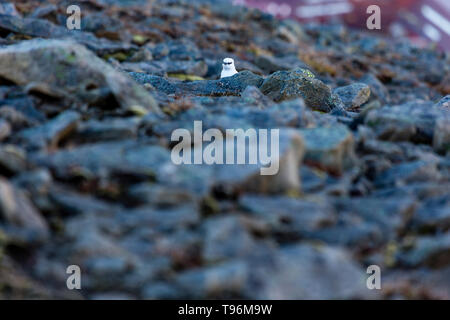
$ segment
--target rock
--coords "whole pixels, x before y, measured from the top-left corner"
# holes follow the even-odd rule
[[[112,277],[123,276],[127,271],[129,272],[132,267],[128,261],[122,257],[113,257],[102,256],[98,257],[94,257],[87,259],[84,265],[86,272],[95,277]]]
[[[279,154],[277,158],[272,157],[271,169],[269,170],[260,163],[254,164],[241,164],[227,165],[225,164],[216,166],[214,175],[216,180],[216,186],[229,190],[229,188],[239,191],[270,193],[280,193],[295,190],[300,190],[301,185],[298,174],[298,170],[303,159],[304,143],[301,137],[293,129],[284,129],[279,132]],[[238,150],[245,150],[246,160],[252,149],[260,152],[262,147],[249,144],[244,141],[243,143],[236,142],[234,154],[237,155]],[[267,171],[263,175],[263,169]],[[269,131],[268,135],[272,134]]]
[[[241,96],[244,101],[244,103],[251,105],[257,106],[261,109],[263,109],[274,104],[269,98],[262,94],[260,90],[257,87],[253,86],[249,86],[242,92]]]
[[[65,27],[56,25],[44,19],[24,18],[8,15],[2,15],[0,18],[0,30],[39,38],[54,39],[59,39],[70,38],[77,42],[98,53],[99,54],[104,54],[122,51],[127,51],[133,49],[133,46],[122,43],[113,42],[106,39],[99,39],[90,33],[81,31],[73,32]]]
[[[158,230],[167,231],[185,227],[188,228],[196,225],[200,218],[198,210],[194,207],[188,205],[174,208],[165,208],[156,210],[151,207],[139,207],[132,210],[122,211],[118,213],[118,221],[122,227],[124,227],[128,229],[137,228],[144,225]]]
[[[46,221],[35,208],[26,195],[21,190],[16,188],[12,185],[4,178],[0,178],[0,228],[14,241],[24,242],[27,244],[34,244],[41,243],[47,239],[49,235],[49,229]]]
[[[128,191],[128,196],[133,203],[153,205],[155,206],[164,207],[176,206],[181,203],[185,203],[192,202],[195,197],[190,191],[182,188],[177,188],[158,185],[147,183],[140,183],[132,186]]]
[[[214,217],[206,221],[204,225],[205,232],[204,241],[204,245],[202,255],[203,260],[207,263],[214,263],[225,260],[230,259],[245,257],[258,249],[259,245],[245,227],[243,219],[235,216],[224,216],[222,217]]]
[[[376,177],[375,181],[375,185],[380,188],[384,187],[395,186],[403,186],[413,182],[439,181],[442,177],[437,168],[437,164],[434,162],[427,162],[418,160],[420,161],[415,161],[403,163],[395,165],[388,169],[382,172]]]
[[[20,188],[25,189],[33,196],[41,194],[47,194],[52,182],[52,178],[50,172],[44,169],[34,169],[36,170],[22,172],[13,179],[14,185]]]
[[[212,168],[208,166],[177,166],[172,162],[169,150],[159,146],[143,141],[123,140],[119,142],[107,142],[92,144],[88,144],[72,149],[59,151],[54,153],[42,152],[32,155],[32,161],[37,164],[46,166],[54,170],[55,175],[62,178],[79,177],[80,173],[88,177],[118,176],[133,177],[139,181],[146,181],[150,179],[155,179],[165,185],[176,187],[183,187],[200,194],[206,192],[212,183]]]
[[[40,126],[35,127],[23,130],[19,134],[19,138],[23,143],[31,148],[35,148],[38,149],[46,147],[47,145],[51,148],[56,148],[61,140],[62,140],[71,134],[76,129],[80,116],[77,112],[71,111],[67,111],[62,113],[53,119]]]
[[[354,141],[352,133],[343,125],[338,124],[326,127],[322,127],[307,129],[302,129],[299,131],[305,142],[305,152],[304,163],[308,165],[316,167],[336,175],[340,175],[347,169],[351,167],[355,164]]]
[[[15,3],[5,2],[4,3],[0,3],[0,14],[5,15],[12,16],[16,17],[21,18],[21,15],[17,10],[14,4]]]
[[[444,118],[440,118],[436,120],[436,126],[434,131],[433,140],[433,147],[436,152],[444,154],[448,153],[450,150],[450,117],[446,117]]]
[[[340,216],[346,216],[348,220],[352,219],[357,220],[361,219],[365,222],[376,225],[383,234],[383,239],[386,241],[390,240],[394,237],[396,233],[400,233],[408,224],[416,209],[416,203],[413,197],[403,196],[405,197],[384,197],[383,199],[371,197],[348,198],[336,199],[335,203],[336,209],[339,212]]]
[[[172,285],[170,285],[164,282],[159,282],[155,283],[152,283],[145,286],[142,290],[142,298],[146,300],[167,299],[175,299],[179,297],[180,295],[176,288]]]
[[[45,5],[37,8],[26,17],[31,18],[44,18],[49,15],[56,13],[58,9],[56,5],[52,4],[48,5]]]
[[[6,120],[16,129],[39,124],[46,120],[46,116],[40,111],[36,109],[36,105],[34,101],[30,97],[26,96],[18,96],[20,97],[9,98],[2,101],[3,106],[0,107],[0,116]]]
[[[0,119],[0,141],[1,141],[8,137],[11,133],[11,128],[10,124],[6,121],[2,119]]]
[[[382,103],[380,104],[385,104],[389,102],[390,100],[389,93],[387,89],[383,84],[376,76],[371,73],[369,73],[359,79],[359,81],[368,85],[370,89],[371,98],[372,97],[377,99]]]
[[[94,213],[99,214],[97,213],[113,212],[118,209],[108,203],[88,195],[84,195],[71,191],[66,190],[61,188],[51,188],[49,193],[50,199],[57,207],[59,212],[63,215],[74,215]]]
[[[191,270],[182,273],[177,277],[176,282],[184,294],[183,296],[194,298],[211,298],[224,296],[241,297],[245,289],[247,279],[250,271],[245,263],[238,261],[230,261],[232,262],[227,262],[207,268],[203,268]]]
[[[434,268],[439,268],[448,266],[450,259],[450,234],[447,233],[442,235],[433,237],[421,237],[414,241],[411,248],[407,248],[399,253],[398,259],[400,264],[410,267],[423,266],[428,266]]]
[[[339,87],[333,90],[333,93],[338,95],[343,102],[346,110],[354,109],[359,107],[369,100],[370,94],[370,88],[367,84],[361,83],[355,83],[348,86],[343,87]]]
[[[201,96],[240,96],[247,86],[254,86],[259,87],[263,80],[260,76],[256,75],[249,71],[242,71],[231,77],[223,78],[219,80],[203,80],[188,82],[172,82],[162,78],[154,76],[148,76],[136,74],[131,74],[132,77],[142,84],[149,83],[158,90],[160,90],[168,94],[189,94]]]
[[[169,74],[176,75],[180,74],[189,75],[193,75],[201,77],[205,76],[208,70],[208,68],[205,62],[200,60],[201,61],[179,61],[170,60],[166,61],[157,61],[153,63]]]
[[[446,110],[440,110],[437,108],[433,107],[431,103],[416,101],[397,106],[386,106],[382,108],[369,111],[365,119],[365,124],[373,129],[379,139],[393,141],[410,141],[416,143],[422,143],[431,144],[436,126],[436,120],[439,118],[448,118],[450,115]]]
[[[24,171],[27,169],[28,165],[26,158],[26,152],[19,147],[12,145],[7,144],[0,145],[0,169],[3,175],[13,175]]]
[[[374,298],[378,295],[366,289],[366,274],[358,264],[354,262],[346,251],[339,248],[329,247],[315,247],[307,244],[285,247],[274,258],[274,268],[254,265],[253,272],[262,283],[262,288],[256,291],[256,296],[260,299],[333,299],[339,297],[345,299],[367,299]],[[321,277],[315,277],[318,272]]]
[[[334,107],[331,100],[331,89],[321,81],[315,78],[311,72],[305,69],[295,69],[291,71],[280,71],[272,74],[266,78],[260,88],[261,92],[268,96],[276,102],[294,99],[300,97],[304,99],[307,106],[314,110],[326,112],[331,111]]]
[[[431,197],[425,200],[423,204],[418,209],[412,220],[412,224],[413,224],[415,228],[423,232],[428,232],[436,230],[441,231],[447,231],[450,227],[450,200],[447,194],[446,195],[444,191],[444,195],[440,196]]]
[[[336,220],[336,214],[333,208],[325,203],[318,203],[310,201],[285,197],[267,197],[248,195],[241,198],[239,202],[241,207],[252,215],[259,221],[263,221],[268,224],[268,227],[271,233],[278,236],[285,241],[295,239],[309,235],[311,233],[333,224]]]
[[[282,70],[288,70],[298,68],[307,68],[307,65],[300,61],[297,57],[293,56],[279,57],[273,57],[265,55],[259,55],[255,60],[254,64],[269,74]]]
[[[112,119],[103,119],[102,121],[92,120],[80,123],[77,130],[77,135],[83,142],[92,142],[112,140],[118,140],[132,138],[137,136],[138,127],[140,123],[140,118],[127,118],[123,119],[119,118],[114,118]]]
[[[128,109],[134,106],[140,106],[152,112],[159,112],[158,106],[152,97],[144,90],[97,57],[84,47],[73,42],[62,40],[32,40],[0,49],[0,75],[20,85],[26,85],[30,89],[58,98],[69,98],[86,102],[94,103],[112,94],[122,108]],[[46,57],[52,56],[51,60]],[[20,61],[20,63],[13,62],[11,61]]]
[[[96,13],[86,14],[81,21],[81,29],[84,32],[92,32],[97,36],[101,38],[105,38],[113,40],[120,40],[120,29],[123,29],[124,27],[122,23],[119,19],[109,16],[103,12],[94,12]]]
[[[450,109],[450,95],[448,95],[443,98],[436,104],[435,105],[436,107],[441,108]]]

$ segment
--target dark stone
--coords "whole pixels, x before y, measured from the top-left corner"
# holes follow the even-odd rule
[[[343,87],[339,87],[333,90],[333,93],[338,95],[343,102],[346,110],[358,108],[359,107],[369,100],[370,94],[370,90],[369,86],[363,83],[355,83],[348,86]]]

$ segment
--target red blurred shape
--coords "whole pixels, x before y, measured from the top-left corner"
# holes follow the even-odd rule
[[[379,6],[381,11],[382,30],[371,30],[371,32],[382,32],[389,33],[395,37],[407,36],[418,44],[424,44],[428,42],[436,42],[443,50],[450,50],[450,0],[333,0],[234,0],[234,3],[257,8],[281,18],[293,18],[305,22],[324,22],[339,19],[351,27],[366,30],[366,22],[369,15],[365,12],[369,6],[375,4]]]

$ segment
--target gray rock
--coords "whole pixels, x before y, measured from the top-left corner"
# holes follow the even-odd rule
[[[389,169],[382,172],[376,177],[375,181],[375,185],[380,188],[384,187],[395,186],[399,187],[414,182],[418,182],[433,181],[438,182],[442,177],[440,173],[437,168],[437,164],[434,162],[415,161],[398,164],[393,166]]]
[[[4,140],[6,138],[11,134],[11,125],[6,121],[2,119],[0,119],[0,142]]]
[[[61,113],[56,117],[42,125],[21,131],[18,135],[21,141],[32,149],[39,149],[48,146],[51,148],[56,148],[61,140],[62,140],[71,134],[76,128],[80,119],[79,113],[72,111],[66,111]]]
[[[272,99],[277,102],[281,101],[294,99],[300,97],[304,99],[307,106],[315,110],[326,112],[328,112],[332,110],[334,106],[332,103],[331,94],[331,89],[321,81],[315,78],[311,72],[305,69],[295,69],[291,71],[280,71],[272,74],[266,78],[260,88],[261,91]]]
[[[370,87],[371,97],[378,99],[381,103],[381,104],[385,104],[389,102],[390,98],[388,90],[378,78],[374,75],[370,73],[366,74],[366,75],[359,79],[359,81],[366,84]]]
[[[188,82],[170,81],[160,77],[133,73],[130,74],[135,80],[142,84],[149,83],[158,90],[162,91],[168,94],[190,94],[200,96],[240,96],[247,86],[254,86],[259,87],[263,81],[262,77],[256,75],[249,71],[242,71],[233,76],[217,80],[201,80]]]
[[[24,237],[23,241],[31,243],[39,243],[46,240],[49,236],[49,229],[46,221],[36,209],[23,191],[15,187],[4,178],[0,178],[0,226],[3,225],[2,229],[10,236],[14,239]]]
[[[255,65],[262,69],[268,74],[282,70],[289,70],[297,68],[307,68],[308,66],[304,63],[294,56],[279,57],[275,57],[264,55],[260,55],[254,60]]]
[[[63,150],[54,153],[42,152],[31,155],[32,162],[52,168],[56,175],[63,178],[76,177],[82,174],[88,177],[127,176],[140,180],[154,179],[168,186],[183,188],[199,194],[206,193],[213,183],[212,175],[213,167],[205,165],[187,165],[179,166],[172,163],[170,151],[160,146],[152,144],[151,141],[143,141],[123,140],[119,142],[108,142],[87,144],[71,149]]]
[[[242,92],[241,96],[245,103],[247,104],[256,106],[262,109],[274,104],[274,102],[264,95],[261,92],[257,87],[253,86],[249,86]]]
[[[2,2],[4,3],[0,3],[0,14],[5,15],[12,16],[16,17],[21,18],[21,15],[17,10],[14,4],[15,3],[7,2]]]
[[[340,175],[347,169],[354,165],[356,160],[354,150],[354,141],[352,133],[344,125],[338,124],[325,127],[320,127],[308,129],[303,129],[299,130],[305,142],[305,152],[304,163],[308,165],[316,167],[336,175]]]
[[[447,233],[442,235],[433,237],[421,237],[414,241],[412,248],[406,248],[404,251],[400,252],[398,257],[399,263],[410,267],[427,266],[434,268],[439,268],[447,266],[450,262],[450,234]]]
[[[8,122],[13,129],[22,129],[22,128],[30,126],[34,124],[38,124],[39,122],[34,119],[27,117],[24,113],[19,110],[18,110],[11,106],[5,105],[0,108],[0,116],[5,120],[3,121],[8,121]]]
[[[176,188],[169,186],[164,186],[156,184],[144,183],[140,183],[132,186],[128,191],[128,197],[130,198],[130,202],[140,204],[151,204],[155,206],[164,207],[176,206],[181,203],[188,203],[193,202],[196,196],[189,191],[182,188]]]
[[[7,174],[14,174],[19,173],[27,169],[28,165],[26,158],[26,152],[22,149],[14,145],[4,144],[0,146],[0,166],[1,170]]]
[[[159,108],[153,98],[142,88],[101,60],[83,46],[70,41],[62,40],[32,40],[0,49],[0,75],[20,85],[26,86],[30,89],[55,97],[75,99],[90,103],[103,99],[111,93],[124,109],[131,109],[137,106],[155,112],[159,112]],[[50,55],[53,59],[47,59]]]
[[[447,231],[450,227],[450,198],[444,190],[444,195],[440,196],[430,197],[423,202],[416,212],[412,220],[412,223],[416,229],[424,232],[428,232],[436,230],[443,231]],[[448,190],[448,185],[447,187],[439,185],[440,189]]]
[[[450,109],[450,95],[448,95],[444,97],[434,106],[441,108]]]
[[[354,219],[361,219],[365,222],[378,226],[384,235],[384,240],[390,240],[396,233],[400,233],[405,228],[406,228],[414,213],[416,208],[415,198],[406,196],[407,197],[392,197],[378,198],[368,197],[348,198],[336,199],[335,203],[336,209],[341,216],[345,215]]]
[[[369,100],[370,96],[370,88],[367,84],[361,83],[354,83],[350,85],[343,87],[339,87],[333,90],[333,93],[338,95],[343,102],[346,110],[354,109],[359,107]]]
[[[329,247],[316,247],[306,244],[283,248],[274,258],[274,268],[261,266],[261,270],[255,265],[253,271],[262,282],[262,288],[257,291],[256,296],[261,299],[334,299],[338,298],[347,299],[374,299],[378,295],[367,289],[366,284],[366,275],[360,266],[352,260],[348,252],[339,248]],[[320,277],[315,276],[320,273]]]
[[[157,283],[152,283],[145,286],[142,290],[141,295],[143,299],[148,300],[171,299],[176,299],[180,297],[180,295],[176,287],[173,286],[164,282],[155,282]]]
[[[444,154],[448,153],[450,150],[450,117],[446,117],[444,118],[440,118],[436,120],[436,126],[434,131],[433,140],[433,147],[436,152]]]
[[[184,296],[192,298],[209,298],[229,296],[234,297],[242,297],[250,271],[245,263],[240,261],[231,261],[207,268],[203,268],[191,270],[181,273],[176,279],[176,283],[184,293]]]
[[[207,263],[214,263],[220,261],[229,259],[245,257],[258,249],[259,245],[245,227],[243,219],[235,216],[222,216],[220,217],[214,217],[206,221],[204,225],[205,233],[202,255],[203,260]]]
[[[125,43],[115,42],[105,39],[95,37],[92,33],[79,31],[73,32],[65,27],[56,25],[47,20],[30,18],[24,18],[8,15],[2,15],[0,18],[0,30],[6,31],[38,38],[59,39],[70,38],[94,51],[99,54],[103,54],[120,51],[127,51],[136,47]]]
[[[416,101],[397,106],[386,106],[382,108],[369,111],[365,119],[365,124],[372,128],[379,139],[393,141],[409,141],[417,143],[422,143],[431,144],[436,127],[436,120],[440,118],[448,118],[450,115],[447,111],[434,107],[431,103]]]
[[[263,221],[268,224],[269,229],[272,234],[279,235],[284,239],[297,239],[300,237],[305,236],[326,226],[332,225],[336,220],[336,214],[333,208],[324,202],[320,203],[304,200],[285,197],[269,197],[253,196],[244,196],[240,199],[239,203],[242,208],[247,211],[259,221]]]
[[[302,162],[304,151],[304,143],[301,137],[293,129],[282,129],[279,133],[279,153],[278,157],[273,159],[271,165],[273,172],[262,174],[266,166],[262,165],[261,163],[253,164],[216,165],[214,174],[217,185],[224,186],[225,190],[230,188],[239,191],[269,193],[280,193],[292,190],[300,190],[301,184],[298,174],[298,170]],[[245,147],[246,160],[253,147],[248,143],[244,141],[235,143],[235,157],[238,153],[237,149],[242,151]]]
[[[77,135],[83,142],[92,142],[112,140],[118,140],[132,138],[137,136],[138,127],[140,123],[140,118],[113,118],[111,119],[102,119],[102,121],[92,120],[80,123],[77,130]]]

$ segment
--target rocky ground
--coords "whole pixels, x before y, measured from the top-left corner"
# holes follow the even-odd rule
[[[65,27],[67,6],[77,1],[19,0],[0,4],[0,299],[35,298],[103,298],[164,299],[168,298],[367,299],[450,299],[450,57],[431,48],[417,49],[401,39],[389,40],[370,34],[350,31],[339,25],[301,25],[291,20],[279,21],[259,11],[230,6],[227,1],[139,0],[98,0],[78,1],[82,9],[82,31],[70,31]],[[194,120],[203,120],[203,128],[280,128],[281,171],[275,176],[259,176],[259,169],[251,166],[174,165],[170,157],[172,130],[179,128],[192,129]],[[66,287],[67,265],[80,265],[82,272],[82,291],[69,291]],[[373,264],[381,266],[382,291],[366,289],[366,267]],[[234,57],[239,74],[230,78],[218,79],[223,57]]]

